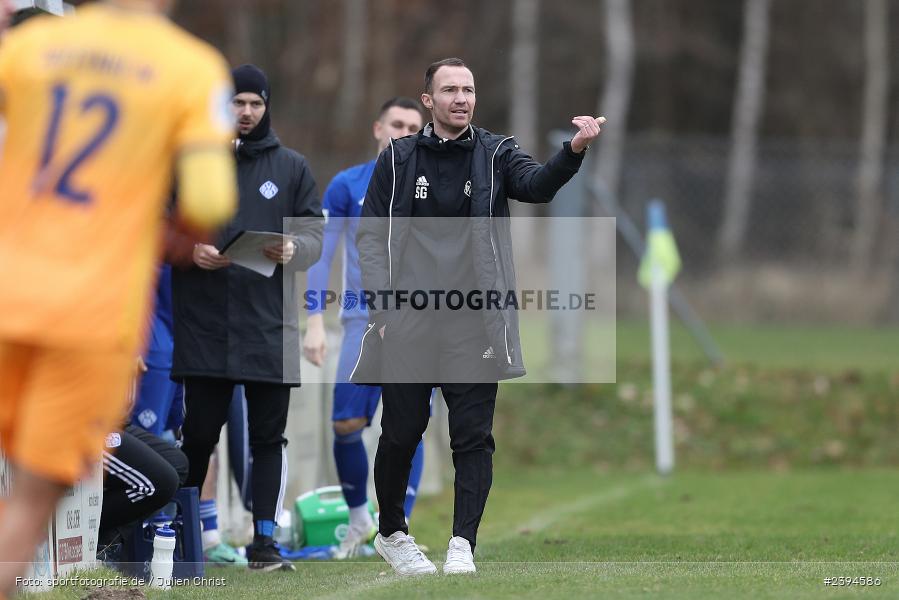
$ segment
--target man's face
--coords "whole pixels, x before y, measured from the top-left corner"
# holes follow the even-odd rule
[[[157,0],[157,2],[160,12],[164,14],[170,14],[174,9],[177,3],[177,0]]]
[[[13,8],[11,0],[0,0],[0,32],[5,30],[9,23],[11,16],[13,12]]]
[[[379,120],[375,121],[373,128],[373,134],[378,143],[378,152],[382,151],[389,143],[389,138],[398,138],[413,134],[419,131],[423,126],[421,113],[417,110],[394,106],[388,109]]]
[[[238,130],[241,135],[249,134],[259,123],[262,119],[266,110],[265,102],[260,95],[250,92],[245,92],[235,95],[232,101],[232,107],[238,126]]]
[[[449,66],[442,66],[434,73],[431,93],[422,93],[422,102],[431,111],[434,122],[453,132],[460,132],[470,124],[474,112],[476,100],[474,81],[472,72],[467,67]]]

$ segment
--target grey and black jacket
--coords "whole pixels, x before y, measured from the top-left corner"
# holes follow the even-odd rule
[[[508,198],[531,203],[545,203],[551,201],[559,189],[575,175],[581,166],[584,154],[574,154],[568,142],[544,166],[519,149],[514,137],[497,135],[480,128],[472,127],[474,143],[471,170],[471,238],[475,277],[479,289],[499,291],[502,296],[516,288]],[[395,289],[408,232],[414,197],[418,141],[423,136],[431,136],[431,124],[417,134],[394,140],[379,156],[363,205],[362,218],[356,237],[364,289],[375,292]],[[522,357],[517,311],[513,308],[501,309],[490,308],[482,311],[487,338],[495,350],[500,379],[520,377],[526,373]],[[358,383],[376,383],[380,375],[378,330],[384,317],[383,311],[373,310],[351,381]]]
[[[307,269],[319,259],[322,245],[323,219],[315,182],[304,157],[282,145],[271,130],[262,140],[240,142],[236,148],[239,201],[237,216],[219,233],[215,246],[219,248],[242,231],[266,231],[291,233],[298,237],[296,254],[286,266],[278,266],[270,279],[236,264],[210,272],[194,266],[186,270],[173,269],[172,277],[174,329],[174,350],[172,378],[178,380],[191,376],[223,378],[238,381],[250,381],[299,385],[299,301],[290,274]]]

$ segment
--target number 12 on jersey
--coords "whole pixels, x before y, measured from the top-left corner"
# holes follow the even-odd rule
[[[45,192],[52,187],[53,193],[62,200],[82,204],[89,204],[92,200],[91,190],[77,189],[72,180],[77,170],[95,153],[101,149],[117,125],[120,113],[118,104],[114,98],[105,93],[93,93],[83,98],[78,105],[77,115],[82,117],[92,112],[99,111],[104,115],[100,126],[93,135],[88,138],[70,158],[62,159],[55,156],[62,124],[65,118],[73,112],[72,103],[78,102],[70,97],[70,91],[65,84],[57,84],[52,89],[52,110],[43,148],[39,173],[35,185],[36,192]],[[60,160],[64,160],[63,164],[55,164]]]

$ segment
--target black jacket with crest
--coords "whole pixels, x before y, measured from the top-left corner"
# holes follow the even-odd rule
[[[560,188],[576,174],[582,163],[584,154],[575,154],[568,143],[545,164],[541,164],[522,151],[512,137],[493,134],[481,128],[471,127],[474,143],[471,167],[471,238],[475,277],[479,290],[497,290],[503,298],[508,291],[517,290],[512,249],[509,198],[531,203],[549,203]],[[379,156],[365,199],[357,239],[364,289],[375,292],[395,289],[407,239],[416,186],[417,156],[420,137],[431,135],[431,124],[417,134],[394,140]],[[517,310],[511,308],[486,308],[482,311],[487,338],[495,349],[501,379],[520,377],[526,373],[522,357]],[[371,310],[369,326],[362,342],[361,355],[351,381],[359,383],[375,383],[381,375],[373,371],[380,362],[365,354],[379,352],[375,339],[384,311]]]
[[[298,237],[298,248],[292,260],[284,267],[279,265],[270,279],[236,264],[210,272],[194,266],[186,270],[173,270],[174,351],[172,377],[177,380],[187,376],[196,376],[299,385],[299,304],[293,274],[307,269],[318,260],[322,248],[323,219],[315,182],[304,157],[282,145],[271,130],[263,140],[240,142],[236,148],[239,195],[237,216],[219,233],[215,246],[219,248],[243,230],[292,233]]]

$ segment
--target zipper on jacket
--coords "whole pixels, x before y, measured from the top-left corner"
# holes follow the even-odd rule
[[[514,138],[510,136],[500,141],[493,154],[491,161],[491,181],[489,205],[489,219],[488,223],[489,227],[491,244],[494,256],[494,261],[498,269],[498,256],[496,250],[493,234],[493,228],[492,224],[493,212],[494,188],[495,184],[495,158],[501,146],[507,141]],[[507,327],[505,323],[505,319],[503,316],[504,326],[504,339],[506,355],[508,364],[512,365],[512,359],[509,350]]]
[[[389,205],[388,220],[388,235],[387,242],[388,264],[388,269],[389,285],[392,290],[392,251],[391,247],[392,229],[392,216],[396,185],[396,158],[393,138],[389,138],[392,157],[391,163],[392,169],[392,185],[391,196]]]
[[[504,336],[505,348],[507,359],[508,364],[512,365],[512,359],[509,351],[509,347],[507,331],[507,327],[504,323]]]
[[[370,323],[367,329],[362,338],[360,345],[360,350],[359,355],[356,362],[350,375],[350,380],[354,376],[357,369],[361,361],[362,356],[364,349],[365,338],[371,331],[374,327],[376,323]]]
[[[488,223],[490,231],[490,239],[494,257],[495,264],[498,264],[498,258],[495,245],[492,226],[494,190],[495,182],[495,158],[501,146],[507,141],[513,139],[514,136],[508,136],[499,142],[493,154],[491,161],[491,180],[489,204],[489,219]]]

